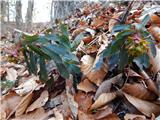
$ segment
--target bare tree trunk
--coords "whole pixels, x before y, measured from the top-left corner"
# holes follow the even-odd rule
[[[21,8],[22,10],[22,4],[20,0],[17,0],[16,3],[15,10],[16,8],[16,25],[17,29],[20,29],[21,31],[22,27],[22,21],[23,23],[22,18],[22,13]]]
[[[1,35],[4,35],[6,31],[6,26],[5,21],[6,23],[6,4],[5,0],[1,0],[3,1],[0,1],[1,5],[1,32],[0,30]]]
[[[51,4],[51,8],[50,17],[50,21],[53,22],[53,10],[54,0],[52,0]]]
[[[32,22],[33,14],[34,0],[28,0],[28,6],[26,15],[25,19],[26,23],[26,27],[25,27],[27,32],[30,32],[31,30]]]
[[[72,13],[73,13],[76,8],[77,8],[78,4],[83,3],[79,1],[78,2],[76,1],[54,1],[54,19],[63,19]]]

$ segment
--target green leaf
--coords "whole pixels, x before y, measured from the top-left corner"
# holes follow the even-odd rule
[[[47,59],[50,59],[50,57],[39,48],[34,45],[28,45],[29,48],[39,55]]]
[[[62,58],[56,53],[49,48],[48,48],[45,46],[43,46],[42,49],[51,59],[58,63],[62,63]]]
[[[77,65],[66,63],[65,64],[69,72],[74,75],[75,74],[80,74],[80,69]]]
[[[23,33],[22,38],[26,39],[25,40],[24,42],[31,43],[35,41],[39,38],[39,34],[38,36],[37,34],[32,36],[24,34]]]
[[[42,57],[40,57],[39,62],[40,66],[40,70],[39,75],[40,73],[40,80],[43,82],[41,83],[45,83],[48,79],[48,74],[47,73],[45,59]]]
[[[142,25],[145,26],[146,26],[150,19],[150,16],[147,14],[141,22]]]
[[[69,51],[71,47],[69,39],[64,35],[60,35],[58,38],[60,43],[58,44],[61,44],[65,46]]]
[[[128,63],[128,55],[127,50],[123,48],[122,50],[121,48],[119,55],[119,59],[118,68],[121,70],[123,70]]]
[[[68,79],[69,77],[69,73],[65,65],[61,63],[58,63],[55,61],[57,68],[60,73],[60,74],[63,78]]]
[[[148,57],[147,53],[144,54],[138,57],[133,60],[142,70],[144,68],[142,67],[147,68],[150,66],[149,55]]]
[[[72,53],[68,53],[63,56],[63,60],[68,63],[73,64],[79,63],[79,61],[77,57],[73,54]]]
[[[120,40],[123,39],[128,36],[132,34],[133,32],[130,30],[125,30],[123,31],[118,33],[116,37],[116,40]]]
[[[63,24],[61,24],[60,27],[62,34],[68,37],[69,35],[67,25]]]
[[[37,56],[31,51],[29,52],[30,60],[29,68],[32,74],[33,72],[36,76],[37,72]]]
[[[72,43],[71,46],[71,50],[73,51],[77,48],[81,41],[84,36],[84,34],[80,33],[82,34],[80,34],[77,36],[76,37]]]
[[[118,32],[123,30],[127,30],[131,28],[131,25],[121,24],[119,25],[115,25],[112,30],[112,32]]]

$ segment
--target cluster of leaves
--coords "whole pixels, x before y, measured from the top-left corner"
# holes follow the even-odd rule
[[[78,74],[80,70],[79,69],[77,66],[77,65],[79,62],[78,58],[71,52],[71,43],[69,39],[69,34],[67,28],[67,26],[63,24],[60,25],[60,30],[62,30],[58,33],[51,33],[51,29],[43,35],[36,35],[32,36],[26,35],[22,35],[22,37],[24,40],[23,44],[22,45],[23,52],[25,59],[26,62],[29,69],[29,72],[37,75],[38,73],[41,81],[44,82],[48,79],[48,73],[46,68],[48,60],[49,61],[53,61],[53,62],[57,68],[57,69],[62,77],[65,78],[69,78],[69,74]],[[40,69],[39,72],[37,68],[39,64]]]
[[[124,70],[122,69],[127,65],[133,63],[131,62],[136,62],[139,66],[140,64],[140,68],[145,68],[149,67],[150,63],[149,62],[149,58],[147,53],[149,50],[150,49],[154,57],[156,54],[156,50],[155,45],[150,34],[145,28],[145,26],[150,19],[149,15],[146,15],[142,22],[134,26],[132,25],[122,24],[114,26],[113,31],[112,29],[113,34],[116,32],[118,32],[114,39],[103,52],[103,57],[109,57],[110,61],[112,61],[110,64],[112,68],[116,64],[118,63],[118,66],[120,70]]]

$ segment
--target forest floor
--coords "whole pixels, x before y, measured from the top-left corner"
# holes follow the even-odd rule
[[[160,119],[160,32],[160,8],[156,5],[146,6],[142,3],[135,7],[134,2],[126,4],[108,6],[98,3],[86,4],[83,9],[78,9],[70,16],[64,20],[58,20],[49,27],[39,31],[38,30],[30,34],[16,30],[13,35],[3,37],[1,41],[1,67],[0,71],[1,83],[1,96],[0,119],[3,120],[9,119],[14,120],[96,120],[156,120]],[[25,50],[28,52],[25,56]],[[49,57],[54,60],[52,62]]]

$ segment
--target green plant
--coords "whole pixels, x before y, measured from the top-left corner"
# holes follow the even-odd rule
[[[38,73],[40,77],[40,79],[42,82],[46,82],[48,79],[48,72],[46,66],[48,63],[49,65],[49,61],[53,61],[53,62],[57,68],[57,69],[62,77],[66,79],[67,78],[69,78],[69,74],[73,74],[74,75],[79,73],[80,71],[78,66],[77,68],[77,65],[79,62],[78,58],[71,52],[71,43],[69,39],[69,34],[67,28],[67,26],[63,24],[61,24],[59,28],[60,28],[60,32],[56,33],[51,33],[52,29],[47,30],[43,36],[38,34],[32,36],[24,34],[23,33],[22,38],[23,40],[21,49],[22,49],[24,55],[25,61],[26,62],[29,69],[29,72],[37,75]],[[40,70],[37,69],[38,65],[40,69]]]
[[[149,15],[147,15],[142,21],[140,24],[132,25],[127,25],[123,24],[115,26],[113,29],[113,33],[118,32],[118,33],[115,37],[115,38],[102,53],[104,58],[107,57],[108,57],[112,66],[118,63],[118,67],[121,71],[127,65],[133,62],[139,63],[141,66],[147,68],[149,65],[149,58],[147,53],[149,50],[150,49],[154,57],[156,55],[156,51],[154,43],[149,33],[145,28],[145,26],[149,20]]]

